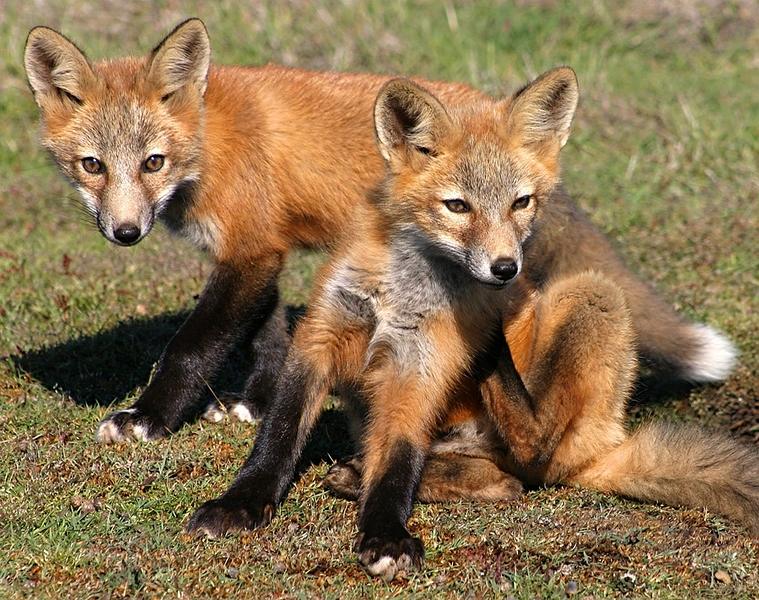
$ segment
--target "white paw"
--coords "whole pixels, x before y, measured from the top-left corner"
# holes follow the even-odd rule
[[[148,441],[161,435],[150,435],[150,423],[145,421],[145,418],[137,415],[137,409],[133,408],[129,408],[111,414],[102,421],[99,425],[96,434],[96,442],[106,444],[120,443],[129,440]]]
[[[145,425],[137,424],[132,427],[132,434],[133,438],[139,441],[149,441],[148,429]]]
[[[241,403],[236,403],[230,411],[230,414],[237,418],[240,422],[252,423],[256,420],[247,406]]]
[[[399,562],[405,557],[410,566],[411,562],[410,557],[403,555],[397,560],[389,556],[382,556],[377,560],[367,565],[366,568],[370,575],[380,577],[387,582],[392,581],[400,570]]]
[[[202,418],[207,421],[213,423],[219,423],[223,421],[229,416],[236,418],[238,421],[246,423],[253,423],[257,420],[246,404],[239,402],[230,405],[229,409],[215,401],[211,401],[203,413]]]
[[[119,443],[124,441],[128,438],[117,423],[118,416],[122,414],[132,414],[137,411],[134,409],[125,409],[110,415],[100,423],[96,435],[96,442],[106,444]]]
[[[410,574],[413,570],[422,568],[424,557],[423,543],[417,538],[410,537],[393,541],[375,537],[360,542],[358,558],[359,562],[371,576],[380,577],[387,582],[391,581],[400,573]]]
[[[96,440],[98,443],[107,444],[122,442],[126,439],[122,434],[118,426],[109,419],[100,423],[96,435]]]
[[[213,423],[219,423],[223,421],[226,417],[226,412],[217,402],[213,401],[214,402],[209,403],[207,407],[202,415],[202,418],[207,421]]]

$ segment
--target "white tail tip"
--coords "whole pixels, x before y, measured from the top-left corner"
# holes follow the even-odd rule
[[[725,335],[709,326],[701,324],[697,324],[692,327],[696,340],[697,348],[692,357],[686,362],[685,378],[695,382],[712,382],[723,381],[728,377],[734,366],[738,355],[737,349]]]

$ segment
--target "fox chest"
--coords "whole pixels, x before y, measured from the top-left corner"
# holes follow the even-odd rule
[[[476,326],[475,320],[482,319],[484,312],[477,304],[477,298],[472,298],[473,305],[467,315],[459,315],[463,307],[461,301],[449,288],[418,274],[406,274],[398,271],[378,273],[347,267],[339,271],[327,287],[333,301],[348,320],[361,323],[370,333],[366,354],[366,364],[371,365],[380,354],[396,362],[400,372],[411,371],[421,374],[432,369],[437,356],[451,345],[461,348],[475,348],[483,344],[486,329]],[[471,320],[472,326],[461,330],[455,324]],[[462,368],[468,364],[467,355],[461,355]],[[448,332],[444,340],[440,335],[441,329]],[[461,332],[466,330],[468,339],[461,338]],[[450,325],[441,328],[441,322]]]
[[[448,294],[430,281],[422,278],[405,277],[403,273],[393,270],[392,265],[385,269],[373,271],[345,264],[339,267],[331,278],[326,287],[326,294],[340,311],[344,312],[352,320],[359,319],[371,322],[373,327],[389,327],[407,331],[424,329],[425,323],[440,317],[443,313],[450,312],[452,308]]]

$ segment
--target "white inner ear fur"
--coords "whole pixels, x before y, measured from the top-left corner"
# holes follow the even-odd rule
[[[571,125],[579,99],[579,91],[574,73],[569,68],[558,68],[544,74],[527,86],[514,100],[512,114],[518,127],[522,130],[527,142],[543,142],[554,138],[561,148],[565,145],[569,137]]]
[[[150,67],[150,72],[153,77],[158,77],[163,86],[165,94],[173,93],[187,84],[192,84],[196,86],[201,94],[205,93],[208,72],[210,65],[210,42],[204,28],[196,22],[191,21],[178,29],[167,37],[160,45]]]
[[[83,89],[93,76],[87,60],[78,48],[55,31],[44,28],[32,30],[25,49],[24,64],[29,83],[35,94],[48,94],[56,88],[78,97],[82,97]]]

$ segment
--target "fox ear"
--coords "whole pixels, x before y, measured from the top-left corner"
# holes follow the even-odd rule
[[[206,88],[211,53],[209,36],[201,19],[193,18],[180,23],[153,51],[148,64],[148,77],[158,89],[162,97],[167,97],[185,86],[193,86],[202,96]]]
[[[450,119],[443,105],[430,93],[418,85],[407,79],[395,79],[386,83],[379,92],[374,109],[375,126],[379,149],[384,158],[389,161],[400,152],[404,158],[409,151],[428,155],[435,155],[440,141],[449,129]]]
[[[61,34],[49,28],[40,26],[32,29],[27,38],[24,54],[24,64],[29,84],[33,92],[37,104],[41,106],[52,97],[64,97],[80,105],[88,87],[94,84],[96,78],[92,69],[84,54],[74,44]]]
[[[541,145],[553,143],[558,143],[557,151],[566,144],[579,98],[579,89],[575,72],[570,67],[558,67],[545,73],[521,89],[512,97],[508,111],[508,126],[511,131],[517,131],[525,143]]]

